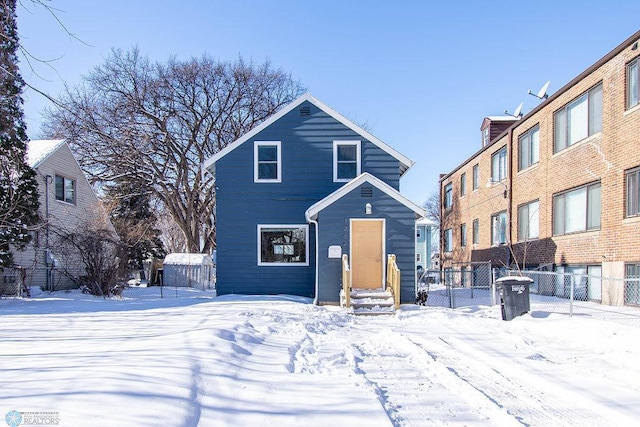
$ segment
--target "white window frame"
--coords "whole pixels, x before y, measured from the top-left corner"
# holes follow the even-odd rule
[[[626,108],[630,109],[640,104],[640,56],[631,61],[626,65]]]
[[[478,220],[477,218],[473,220],[472,225],[472,244],[479,244],[479,218]]]
[[[590,231],[599,230],[601,226],[601,186],[600,182],[594,182],[577,188],[553,195],[553,220],[552,227],[554,236],[585,232]]]
[[[539,238],[539,201],[537,200],[522,205],[518,207],[518,235],[517,237],[520,242]]]
[[[506,179],[507,177],[507,149],[506,145],[494,153],[491,158],[491,182],[496,183]]]
[[[418,252],[417,254],[416,252],[416,261],[417,263],[421,263],[422,261],[422,253]]]
[[[508,240],[507,231],[507,215],[506,211],[502,211],[491,216],[491,240],[493,246],[497,246],[507,244]]]
[[[59,174],[55,174],[54,181],[54,196],[57,201],[74,205],[76,204],[76,195],[77,191],[76,180]],[[62,198],[58,198],[58,181],[62,179]],[[71,196],[69,198],[69,191]]]
[[[361,174],[361,140],[337,140],[333,142],[333,182],[348,182]],[[341,146],[356,146],[356,172],[354,177],[348,178],[338,178],[338,148]]]
[[[280,183],[282,180],[282,169],[281,146],[281,141],[254,141],[254,183]],[[259,148],[265,146],[276,147],[277,151],[277,176],[275,179],[271,178],[267,179],[263,179],[259,178],[259,168],[260,164],[259,157]]]
[[[640,167],[627,171],[625,174],[625,189],[626,187],[625,196],[625,215],[627,218],[640,216]]]
[[[479,188],[479,179],[480,181],[479,174],[479,164],[475,164],[473,167],[472,171],[472,181],[473,179],[472,187],[473,192]]]
[[[518,150],[518,170],[524,170],[538,163],[539,161],[539,125],[537,125],[526,132],[519,137]]]
[[[416,238],[419,239],[422,237],[422,229],[423,228],[419,227],[417,228],[416,229]]]
[[[603,85],[601,82],[554,113],[554,140],[553,149],[554,154],[559,152],[601,131],[603,118]],[[576,126],[571,125],[572,121],[578,122]]]
[[[308,224],[257,224],[257,262],[258,266],[309,266],[309,228]],[[305,262],[270,262],[262,261],[262,232],[265,230],[281,230],[284,229],[299,229],[304,230],[305,246]]]

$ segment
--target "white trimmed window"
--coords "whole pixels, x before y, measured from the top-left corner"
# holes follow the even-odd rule
[[[309,265],[308,260],[308,225],[258,225],[258,265]]]
[[[361,168],[360,141],[334,141],[333,147],[334,167],[333,178],[335,182],[346,182],[360,175]]]
[[[626,217],[634,217],[640,215],[640,168],[637,168],[630,171],[626,172]]]
[[[518,146],[519,162],[518,170],[523,170],[539,162],[539,126],[535,126],[520,137]]]
[[[535,201],[518,207],[518,241],[525,241],[539,238],[539,201]]]
[[[58,175],[55,175],[55,196],[56,200],[62,201],[67,203],[74,204],[76,203],[75,195],[76,191],[76,187],[75,180]]]
[[[506,211],[493,215],[491,219],[492,229],[492,244],[495,246],[502,245],[507,243],[507,218]]]
[[[281,141],[256,141],[254,144],[254,182],[264,182],[277,183],[281,182]]]
[[[636,58],[636,59],[627,64],[626,70],[627,86],[626,96],[627,102],[627,109],[632,108],[640,103],[640,58]]]
[[[479,219],[474,219],[472,225],[472,240],[473,244],[478,244],[479,242]]]
[[[477,190],[479,187],[479,165],[477,164],[473,166],[473,176],[472,174],[473,185],[472,183],[473,190]]]
[[[554,113],[554,154],[584,139],[601,131],[603,114],[602,112],[603,92],[602,84],[599,84],[559,110]]]
[[[498,182],[506,179],[507,169],[507,150],[506,145],[492,155],[492,169],[491,182]]]
[[[558,194],[553,196],[553,235],[561,235],[599,229],[601,220],[601,187],[599,182],[584,186],[577,189]]]

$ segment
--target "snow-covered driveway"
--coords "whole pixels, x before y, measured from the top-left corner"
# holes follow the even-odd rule
[[[95,425],[148,426],[319,426],[344,425],[355,426],[494,425],[498,426],[631,425],[640,418],[640,329],[588,318],[549,315],[533,306],[531,313],[509,322],[502,321],[497,308],[481,306],[455,310],[406,306],[395,316],[355,317],[335,307],[317,307],[295,297],[235,297],[108,301],[63,293],[29,300],[0,300],[0,384],[4,393],[0,403],[0,416],[13,411],[56,414],[61,426]]]

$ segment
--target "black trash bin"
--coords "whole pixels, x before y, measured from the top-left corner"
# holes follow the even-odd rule
[[[500,293],[502,318],[504,320],[511,320],[516,317],[526,313],[530,311],[530,302],[529,291],[530,285],[534,282],[530,278],[519,276],[509,276],[496,280],[495,284]]]

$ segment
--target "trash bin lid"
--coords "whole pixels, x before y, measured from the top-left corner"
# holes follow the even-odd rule
[[[506,276],[496,280],[495,283],[498,284],[506,282],[519,282],[531,284],[533,281],[531,278],[523,276]]]

